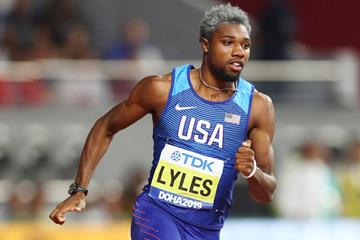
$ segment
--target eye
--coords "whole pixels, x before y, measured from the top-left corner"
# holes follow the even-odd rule
[[[226,46],[228,46],[232,45],[232,41],[228,40],[223,40],[223,44]]]
[[[243,49],[249,49],[251,46],[251,44],[249,43],[243,43],[242,46]]]

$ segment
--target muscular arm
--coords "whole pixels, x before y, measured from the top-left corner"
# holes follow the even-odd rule
[[[253,177],[248,179],[248,187],[250,196],[257,202],[265,203],[271,201],[273,193],[277,185],[273,170],[274,166],[274,154],[272,144],[274,134],[275,122],[275,116],[273,106],[271,99],[267,96],[257,92],[255,92],[253,101],[252,116],[251,122],[252,120],[253,125],[249,132],[249,138],[251,141],[251,147],[254,152],[258,167]]]
[[[79,166],[75,182],[84,187],[88,186],[91,176],[95,168],[102,157],[107,150],[115,134],[140,119],[148,113],[156,113],[164,103],[167,88],[163,86],[165,81],[159,77],[148,77],[139,82],[132,91],[128,98],[114,107],[103,116],[98,119],[92,128],[87,138],[82,152]]]
[[[274,133],[275,117],[274,111],[271,99],[267,96],[256,91],[254,94],[250,120],[249,125],[248,140],[241,145],[236,154],[236,162],[235,169],[248,179],[248,188],[250,196],[256,201],[262,203],[270,202],[272,200],[272,196],[277,184],[273,171],[274,163],[274,155],[272,145],[272,141]],[[253,176],[252,174],[255,166],[253,161],[256,160],[257,167]]]
[[[170,85],[169,76],[165,77],[148,77],[139,82],[132,91],[128,99],[118,104],[103,116],[98,119],[92,128],[86,140],[81,156],[76,178],[76,183],[82,187],[87,187],[95,168],[107,150],[115,134],[119,131],[127,127],[144,116],[148,113],[152,114],[154,121],[156,121],[165,105]],[[50,218],[57,224],[63,224],[65,221],[65,213],[72,211],[81,211],[84,206],[81,207],[85,195],[81,192],[77,192],[59,204],[50,214]]]

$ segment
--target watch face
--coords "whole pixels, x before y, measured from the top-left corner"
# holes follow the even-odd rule
[[[77,192],[83,192],[85,195],[86,196],[88,192],[89,191],[85,188],[79,186],[75,183],[72,183],[69,187],[68,194],[72,195],[73,194]]]
[[[74,183],[72,183],[69,188],[68,193],[70,194],[74,193],[74,192],[76,189],[76,184]]]

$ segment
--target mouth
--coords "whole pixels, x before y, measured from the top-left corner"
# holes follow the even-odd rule
[[[235,72],[240,72],[244,67],[244,62],[240,60],[231,60],[230,62],[229,60],[230,69]]]

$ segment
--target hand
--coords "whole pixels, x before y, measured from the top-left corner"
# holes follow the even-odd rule
[[[49,216],[51,220],[55,223],[60,225],[64,224],[66,220],[65,215],[65,213],[70,212],[80,212],[84,209],[86,205],[85,198],[85,194],[81,192],[79,192],[72,195],[62,202],[53,210]]]
[[[235,169],[243,175],[245,176],[249,176],[253,170],[255,166],[254,165],[254,160],[255,154],[253,150],[251,148],[251,140],[246,140],[248,141],[243,142],[241,148],[240,146],[236,154],[236,156]]]

